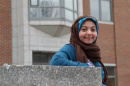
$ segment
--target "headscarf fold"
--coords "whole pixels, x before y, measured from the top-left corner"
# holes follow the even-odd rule
[[[94,17],[88,16],[84,15],[86,16],[81,16],[76,19],[74,23],[71,27],[71,31],[70,44],[71,44],[75,47],[76,53],[76,61],[79,61],[83,63],[87,63],[88,61],[88,59],[92,61],[93,62],[98,62],[102,65],[105,75],[103,79],[103,84],[105,84],[107,80],[107,71],[105,67],[101,61],[100,50],[100,48],[96,45],[96,41],[97,39],[91,44],[87,44],[83,42],[79,39],[79,28],[78,30],[79,25],[79,21],[84,18],[84,19],[88,19],[92,20],[95,19],[96,21],[97,22],[97,21]],[[95,22],[96,28],[100,29],[98,27],[98,23],[96,23]],[[97,29],[97,33],[98,35],[98,31]],[[81,29],[81,26],[80,27]]]

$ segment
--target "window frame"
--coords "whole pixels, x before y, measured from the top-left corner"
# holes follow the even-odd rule
[[[112,63],[108,64],[104,64],[106,68],[110,67],[114,68],[114,76],[109,76],[108,74],[108,80],[110,78],[114,78],[115,82],[115,86],[116,86],[116,64],[110,64]]]
[[[30,1],[30,6],[38,6],[39,4],[39,0],[37,0],[37,5],[33,5],[31,4],[31,0]]]
[[[64,8],[64,10],[66,10],[65,9],[70,11],[73,12],[73,22],[75,19],[75,13],[77,13],[77,18],[79,16],[78,11],[78,0],[76,0],[77,2],[77,11],[74,10],[74,0],[72,2],[73,6],[73,10],[69,9],[65,7],[65,0],[63,0]],[[70,20],[63,18],[66,20],[70,21]],[[64,15],[64,17],[65,17],[65,16]],[[64,12],[65,12],[65,11],[64,11]]]
[[[35,5],[31,6],[31,0],[27,0],[29,1],[29,4],[28,14],[29,18],[28,16],[29,20],[34,21],[38,20],[39,21],[50,20],[54,21],[52,20],[60,20],[72,22],[75,20],[75,12],[77,14],[77,18],[79,16],[78,11],[78,0],[76,0],[77,2],[77,11],[74,10],[74,3],[73,4],[73,10],[71,10],[67,8],[65,8],[65,1],[63,0],[59,0],[59,6],[51,6],[53,7],[47,6],[40,6],[39,2],[40,4],[40,1],[38,0],[38,5]],[[60,17],[56,18],[49,17],[51,18],[47,17],[40,17],[40,10],[39,13],[38,18],[31,18],[30,15],[30,8],[38,8],[39,11],[41,7],[42,8],[59,8],[60,12],[59,16],[60,14]],[[69,20],[65,18],[65,9],[71,11],[73,14],[73,21]],[[72,1],[74,2],[74,0]]]
[[[97,21],[109,22],[113,22],[113,15],[112,14],[113,12],[112,7],[113,9],[112,4],[112,0],[99,0],[99,20]],[[101,4],[102,1],[109,1],[110,3],[110,21],[104,20],[102,18],[102,12],[101,7],[102,9]],[[91,1],[90,2],[91,4]],[[91,10],[90,9],[90,11],[91,11]],[[91,15],[91,12],[90,13]]]
[[[57,52],[50,52],[38,51],[33,51],[32,54],[32,64],[35,65],[49,65],[50,63],[50,59],[51,61],[52,57],[48,57],[50,55],[54,56],[53,55]],[[44,61],[43,64],[38,63],[40,64],[36,63],[38,62],[34,62],[34,53],[35,55],[37,54],[41,55],[39,54],[43,55],[43,54],[47,56],[47,60],[46,64]],[[44,58],[44,57],[43,56],[43,58]]]
[[[38,6],[31,6],[30,3],[31,5],[31,0],[29,0],[29,7],[28,12],[29,20],[33,21],[38,20],[38,21],[47,20],[60,20],[61,18],[61,11],[60,13],[60,17],[58,18],[52,18],[44,17],[40,17],[40,10],[39,13],[39,17],[37,18],[30,18],[30,8],[38,8],[39,11],[41,7],[42,8],[61,8],[61,5],[59,6],[55,6],[51,7],[47,6],[40,6],[40,3],[39,5],[40,1],[38,0]],[[59,4],[61,4],[61,1],[62,0],[59,0]]]

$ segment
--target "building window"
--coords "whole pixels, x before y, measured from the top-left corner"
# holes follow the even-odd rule
[[[53,19],[57,20],[56,19],[60,20],[64,20],[73,21],[78,17],[78,5],[77,0],[29,0],[29,16],[30,20],[44,20]]]
[[[31,0],[30,3],[31,6],[38,6],[38,0]]]
[[[115,67],[111,66],[108,66],[106,67],[108,71],[108,79],[107,86],[116,86],[116,74]]]
[[[91,16],[95,16],[94,17],[98,19],[96,20],[102,21],[106,21],[111,22],[112,20],[112,0],[90,0],[90,10]]]
[[[49,65],[50,61],[52,58],[54,54],[55,53],[51,53],[37,52],[33,52],[33,65]]]

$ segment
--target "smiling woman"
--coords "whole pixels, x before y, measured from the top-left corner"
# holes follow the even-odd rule
[[[77,18],[74,23],[71,27],[71,30],[70,43],[63,46],[52,58],[50,62],[50,65],[65,66],[76,66],[93,67],[101,67],[102,75],[102,80],[103,86],[105,86],[107,79],[107,71],[101,60],[100,52],[100,48],[96,45],[96,42],[98,34],[99,29],[97,20],[93,17],[87,16],[81,16]]]

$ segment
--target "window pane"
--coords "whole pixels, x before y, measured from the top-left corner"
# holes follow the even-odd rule
[[[74,10],[77,11],[77,0],[74,0]]]
[[[38,18],[39,16],[39,9],[37,8],[30,8],[30,18]]]
[[[40,6],[42,6],[46,7],[44,6],[48,7],[59,6],[60,4],[59,5],[59,0],[40,0]]]
[[[102,16],[102,20],[109,21],[111,21],[111,13],[110,10],[111,12],[110,8],[111,4],[110,6],[110,1],[101,1],[101,6]]]
[[[114,71],[114,67],[106,67],[108,71],[108,76],[115,76]]]
[[[115,79],[113,78],[108,78],[108,81],[106,85],[109,86],[115,86]]]
[[[90,11],[91,15],[91,16],[95,17],[98,21],[99,19],[99,0],[90,0],[90,7],[91,13]]]
[[[51,60],[54,54],[48,54],[49,61],[50,60]]]
[[[60,8],[41,8],[40,11],[40,17],[45,17],[58,18],[60,17]]]
[[[39,53],[34,53],[33,56],[33,65],[41,65],[45,63],[48,63],[48,59],[47,54]]]
[[[65,2],[65,8],[67,8],[73,10],[73,0],[64,0]]]
[[[31,6],[34,5],[38,5],[38,1],[36,0],[31,0],[30,4]]]
[[[54,54],[55,53],[49,53],[37,52],[33,52],[33,65],[49,65],[51,59]]]
[[[65,9],[63,8],[61,8],[61,18],[64,19],[65,19]]]
[[[71,21],[73,21],[73,12],[65,9],[65,19],[67,19]]]

